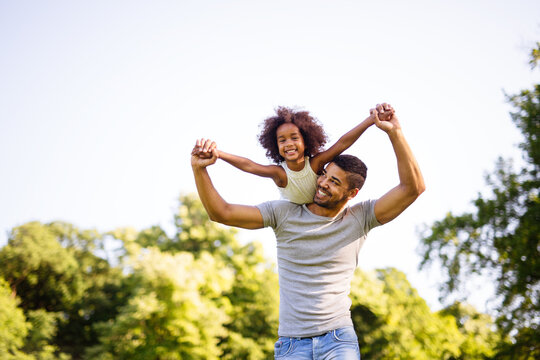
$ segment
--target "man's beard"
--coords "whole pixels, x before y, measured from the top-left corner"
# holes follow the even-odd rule
[[[316,196],[314,197],[313,202],[317,205],[323,208],[330,209],[331,209],[335,208],[337,204],[341,203],[346,197],[346,195],[343,195],[342,198],[341,198],[337,200],[331,200],[324,202],[317,200]]]

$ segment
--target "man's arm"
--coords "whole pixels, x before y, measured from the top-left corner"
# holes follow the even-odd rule
[[[239,205],[227,203],[220,195],[214,187],[206,168],[215,163],[218,157],[215,145],[212,141],[203,139],[198,140],[191,154],[191,163],[197,189],[200,198],[211,220],[227,225],[249,229],[258,229],[264,226],[262,216],[258,208],[254,206]],[[211,157],[207,156],[211,153]]]
[[[388,121],[380,121],[379,114],[385,112],[386,104],[382,105],[377,105],[377,109],[373,112],[375,115],[375,122],[376,126],[387,133],[392,144],[396,156],[400,183],[376,201],[374,209],[377,220],[382,224],[386,223],[394,219],[416,200],[421,193],[425,190],[425,186],[422,174],[414,156],[404,136],[397,117],[393,114],[392,118]]]
[[[336,143],[326,150],[314,156],[310,161],[313,171],[318,174],[328,162],[331,162],[334,158],[342,153],[356,142],[361,135],[371,126],[376,122],[372,113],[366,119],[342,136]],[[390,111],[382,114],[380,118],[383,121],[389,119],[391,115]]]
[[[227,153],[220,150],[219,149],[218,154],[219,158],[241,170],[258,176],[270,178],[274,181],[277,186],[282,187],[286,186],[287,182],[287,177],[285,172],[281,166],[273,165],[263,165],[255,162],[247,158]]]

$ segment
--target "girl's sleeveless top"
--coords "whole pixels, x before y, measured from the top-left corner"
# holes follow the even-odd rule
[[[310,165],[309,157],[305,156],[305,165],[303,169],[299,171],[290,170],[284,161],[280,164],[284,169],[287,175],[287,183],[286,188],[278,187],[282,198],[286,199],[294,203],[301,204],[312,203],[316,190],[317,174],[312,169]]]

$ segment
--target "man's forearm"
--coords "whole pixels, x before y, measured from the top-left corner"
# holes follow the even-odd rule
[[[401,128],[398,128],[388,133],[391,142],[396,156],[397,162],[400,185],[408,192],[417,196],[423,192],[425,188],[423,177],[418,164],[412,152],[412,151],[405,138]]]
[[[206,210],[211,220],[219,222],[226,208],[227,204],[214,187],[206,168],[197,167],[193,167],[194,177],[198,193],[202,203]]]

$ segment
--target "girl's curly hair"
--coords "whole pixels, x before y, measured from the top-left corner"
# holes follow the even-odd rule
[[[305,147],[304,156],[312,157],[323,150],[328,138],[322,126],[319,121],[310,115],[308,111],[294,111],[293,109],[285,107],[278,107],[276,110],[276,115],[265,119],[260,126],[262,129],[258,137],[259,142],[266,151],[266,156],[277,164],[285,160],[279,153],[276,134],[278,127],[285,123],[292,123],[298,127],[303,138]]]

